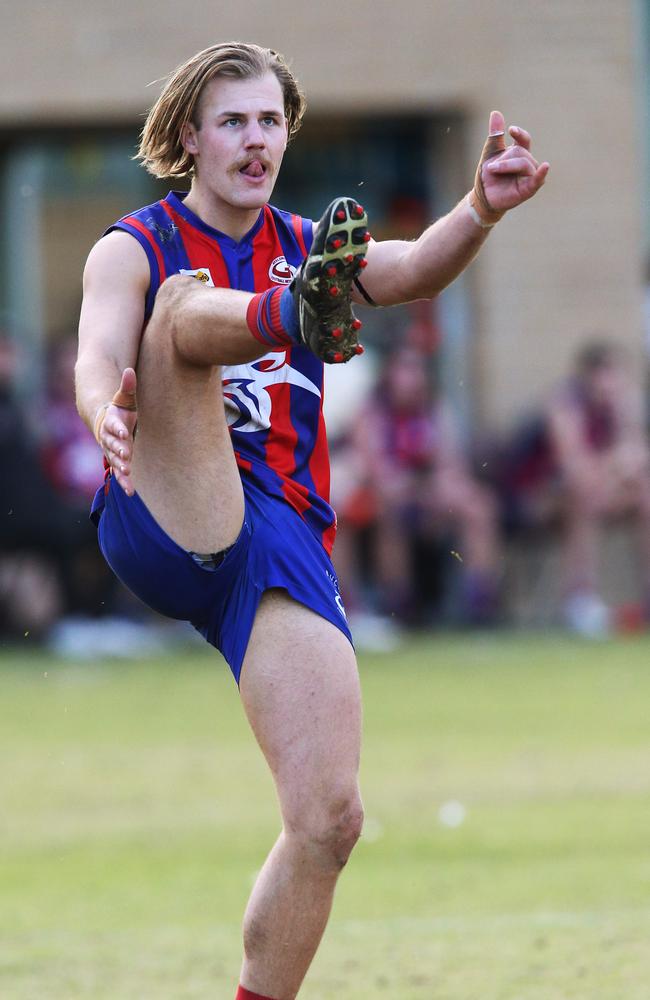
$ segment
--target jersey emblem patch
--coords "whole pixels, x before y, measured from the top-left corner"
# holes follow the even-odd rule
[[[275,258],[270,265],[268,273],[270,279],[274,282],[280,284],[289,284],[293,278],[297,269],[288,263],[283,254]]]
[[[215,287],[209,268],[205,267],[201,267],[193,270],[187,269],[180,269],[179,273],[183,275],[192,276],[209,287]]]

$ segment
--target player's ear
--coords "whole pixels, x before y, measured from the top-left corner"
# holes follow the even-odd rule
[[[186,151],[191,154],[196,154],[198,151],[198,145],[196,135],[196,127],[192,122],[188,122],[182,127],[180,135],[181,143]]]

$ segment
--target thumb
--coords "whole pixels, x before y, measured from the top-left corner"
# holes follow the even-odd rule
[[[135,370],[132,368],[126,368],[123,372],[119,388],[112,399],[112,404],[121,408],[131,411],[137,411],[136,395],[137,381]]]
[[[490,113],[489,122],[489,133],[482,153],[481,162],[484,162],[502,152],[506,149],[505,132],[505,120],[503,114],[499,111],[495,110]]]
[[[485,226],[490,227],[502,217],[503,212],[493,208],[489,201],[484,188],[482,169],[485,162],[499,155],[506,149],[505,134],[505,120],[503,114],[499,111],[492,111],[489,118],[489,133],[483,148],[476,171],[473,190],[470,194],[470,204],[477,213]]]

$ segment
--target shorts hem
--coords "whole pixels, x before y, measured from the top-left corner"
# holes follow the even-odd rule
[[[241,675],[252,631],[262,598],[267,591],[274,590],[284,590],[292,600],[311,611],[338,629],[348,640],[354,651],[354,642],[346,619],[328,613],[328,609],[324,607],[316,607],[312,597],[309,593],[291,585],[286,582],[276,582],[270,581],[260,588],[257,584],[258,597],[244,652],[239,663],[235,664],[227,661],[238,687],[240,686]],[[222,650],[222,655],[226,658]]]

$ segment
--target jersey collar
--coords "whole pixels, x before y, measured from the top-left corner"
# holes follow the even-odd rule
[[[184,205],[184,200],[189,192],[175,191],[170,191],[165,200],[180,216],[209,237],[220,242],[226,242],[234,247],[240,246],[249,243],[262,227],[264,219],[264,207],[260,211],[259,216],[249,231],[238,241],[205,223],[201,218]]]

